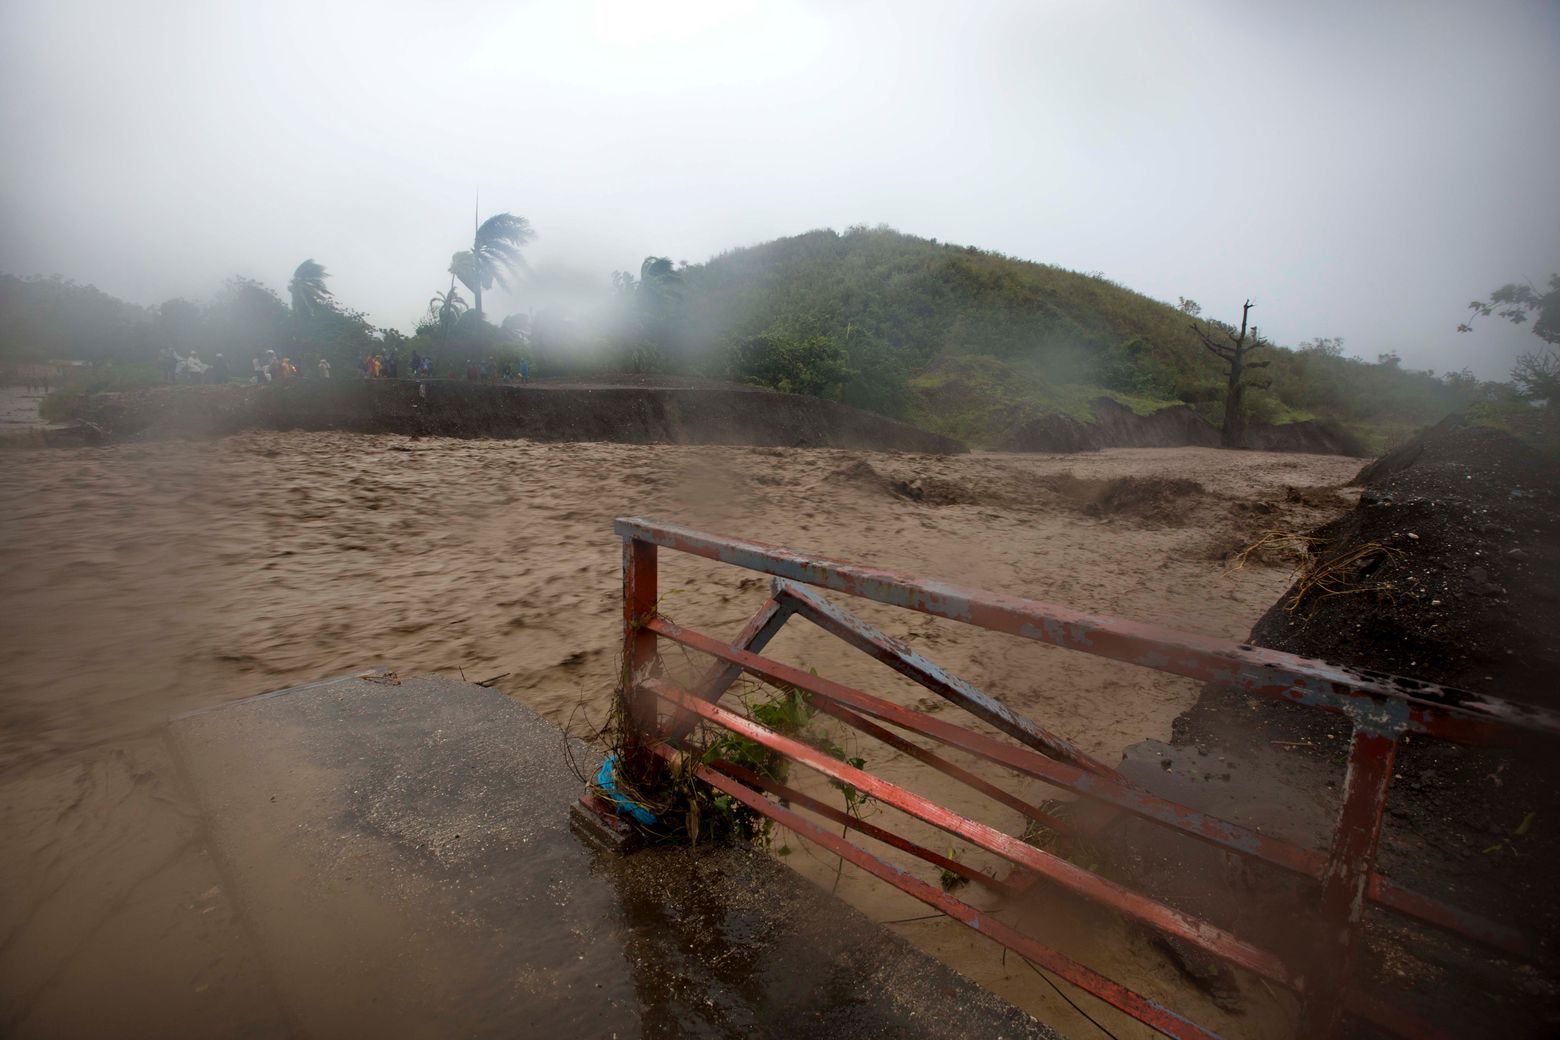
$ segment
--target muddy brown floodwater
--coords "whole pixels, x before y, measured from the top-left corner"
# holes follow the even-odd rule
[[[605,719],[615,675],[620,613],[618,515],[636,514],[1216,636],[1240,638],[1289,583],[1286,567],[1227,568],[1223,555],[1269,529],[1305,529],[1348,509],[1357,459],[1194,449],[1121,449],[1086,455],[910,456],[850,451],[476,441],[262,431],[209,442],[163,442],[95,449],[9,451],[0,465],[0,925],[0,1033],[48,1034],[91,1025],[83,1001],[110,1002],[116,1021],[135,1021],[136,973],[115,970],[149,928],[184,936],[192,978],[217,969],[207,951],[220,922],[177,927],[147,919],[143,906],[174,894],[135,883],[156,865],[149,834],[186,853],[199,844],[158,732],[168,717],[199,707],[373,665],[485,680],[582,736]],[[1187,681],[859,602],[850,606],[934,660],[1108,761],[1142,738],[1163,738],[1196,691]],[[934,919],[893,926],[955,967],[1069,1033],[1092,1030],[1019,961],[954,923]],[[764,598],[764,578],[663,552],[662,609],[670,618],[718,633],[733,633]],[[774,656],[930,709],[936,707],[881,666],[794,621],[773,645]],[[792,865],[881,921],[918,916],[925,908],[781,835]],[[1019,825],[885,747],[861,748],[872,770],[1001,826]],[[1156,984],[1147,944],[1131,940],[1114,968]],[[1001,776],[1029,797],[1045,797],[1037,782]]]

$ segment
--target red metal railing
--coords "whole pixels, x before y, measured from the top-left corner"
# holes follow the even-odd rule
[[[1301,1002],[1301,1036],[1333,1036],[1347,1011],[1404,1036],[1438,1035],[1434,1027],[1349,985],[1351,961],[1367,902],[1518,956],[1534,956],[1536,946],[1514,928],[1486,920],[1395,884],[1374,871],[1378,837],[1398,740],[1407,733],[1470,743],[1504,743],[1523,735],[1560,736],[1560,715],[1463,691],[995,593],[969,589],[637,518],[621,518],[613,526],[624,542],[625,766],[642,768],[653,757],[677,761],[684,738],[700,720],[722,727],[1036,874],[1295,991]],[[809,585],[1337,713],[1353,724],[1341,808],[1327,853],[1302,848],[1146,792],[1067,742],[804,587]],[[1229,851],[1317,881],[1317,931],[1306,963],[1296,966],[1224,930],[720,707],[719,698],[744,672],[779,686],[809,691],[815,708],[1023,814],[1065,833],[1067,823],[878,723],[890,724]],[[738,766],[720,761],[694,767],[700,780],[1171,1037],[1212,1037],[1212,1032],[859,847],[796,811],[798,806],[957,874],[977,876],[958,862]],[[765,657],[761,652],[789,618],[798,614],[966,710],[1019,743],[1020,747]],[[666,548],[774,576],[770,597],[730,644],[657,616],[657,549]],[[679,689],[660,675],[656,646],[660,637],[709,655],[717,662],[691,690]],[[672,711],[663,727],[657,704],[663,701]]]

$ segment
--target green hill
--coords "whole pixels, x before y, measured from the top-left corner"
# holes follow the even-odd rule
[[[434,358],[440,376],[459,376],[470,358],[529,359],[535,376],[622,370],[691,372],[823,397],[907,420],[981,448],[1001,445],[1018,426],[1050,413],[1090,421],[1092,400],[1106,396],[1139,412],[1185,402],[1212,422],[1220,423],[1226,382],[1220,364],[1190,329],[1191,314],[1104,278],[876,227],[839,232],[818,230],[720,254],[706,263],[678,268],[665,258],[647,258],[637,278],[620,273],[602,281],[598,302],[513,316],[498,327],[469,312],[447,326],[427,317],[412,336],[374,328],[350,306],[332,304],[306,316],[293,313],[272,289],[244,278],[230,279],[209,302],[170,300],[151,308],[136,307],[67,280],[0,276],[0,379],[13,363],[50,357],[102,362],[75,388],[81,392],[162,378],[152,362],[165,347],[211,359],[219,351],[241,367],[266,348],[294,357],[307,373],[321,356],[346,373],[371,351],[406,358],[415,350]],[[1341,356],[1338,341],[1320,341],[1295,349],[1275,347],[1243,398],[1248,420],[1270,424],[1317,418],[1372,450],[1476,402],[1510,397],[1506,384],[1481,384],[1466,372],[1442,376],[1402,369],[1392,355],[1371,363]]]
[[[880,229],[853,228],[843,234],[821,230],[729,252],[680,272],[685,338],[671,353],[686,352],[694,364],[725,366],[729,375],[775,384],[763,371],[749,372],[734,352],[753,339],[766,339],[769,352],[801,353],[803,364],[842,354],[845,372],[825,392],[852,404],[895,414],[980,446],[998,443],[1012,426],[1049,411],[1088,419],[1087,402],[1107,395],[1140,411],[1184,401],[1217,423],[1224,394],[1223,371],[1190,330],[1189,314],[1101,277]],[[1402,369],[1393,358],[1374,364],[1340,356],[1334,343],[1307,349],[1273,349],[1272,364],[1247,394],[1246,408],[1253,421],[1278,423],[1313,418],[1338,423],[1375,442],[1434,421],[1488,391],[1464,374],[1445,379]]]

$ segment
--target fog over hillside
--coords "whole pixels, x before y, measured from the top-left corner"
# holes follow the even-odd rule
[[[137,303],[208,296],[231,274],[281,285],[303,256],[327,265],[335,292],[380,325],[410,330],[470,229],[473,207],[525,214],[540,233],[527,255],[549,285],[493,295],[491,313],[530,310],[654,254],[697,263],[724,250],[818,227],[878,224],[1106,276],[1161,300],[1190,297],[1227,319],[1247,296],[1259,300],[1264,331],[1281,343],[1341,335],[1352,353],[1400,353],[1405,365],[1501,378],[1531,337],[1489,322],[1474,338],[1454,333],[1468,300],[1512,280],[1545,278],[1560,256],[1553,101],[1560,93],[1560,9],[1551,3],[1306,5],[751,3],[465,4],[458,13],[425,4],[122,4],[13,0],[0,8],[0,133],[8,155],[0,175],[0,268],[15,274],[60,273]]]

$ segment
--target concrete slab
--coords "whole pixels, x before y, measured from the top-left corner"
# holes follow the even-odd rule
[[[251,934],[291,1031],[324,1035],[513,1035],[559,1037],[1049,1037],[1055,1034],[809,884],[769,857],[747,848],[648,849],[626,857],[599,850],[569,828],[568,810],[598,758],[547,721],[492,690],[439,678],[381,682],[349,677],[245,700],[174,721],[170,734],[187,780],[199,799],[226,887]]]

